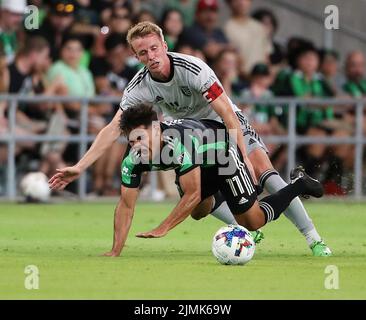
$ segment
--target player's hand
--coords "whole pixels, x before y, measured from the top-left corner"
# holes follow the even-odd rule
[[[67,167],[60,169],[56,169],[57,173],[51,177],[49,181],[48,181],[50,189],[55,190],[62,190],[70,183],[80,177],[81,173],[82,173],[81,169],[75,166],[71,167]]]
[[[167,233],[167,231],[162,229],[155,229],[147,232],[139,233],[135,236],[137,237],[142,238],[159,238],[164,237]]]

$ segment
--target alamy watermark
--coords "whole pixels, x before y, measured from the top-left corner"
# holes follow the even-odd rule
[[[39,29],[39,10],[37,6],[33,5],[28,5],[26,8],[26,16],[24,20],[24,25],[25,29],[30,30],[34,30]]]
[[[331,290],[334,289],[339,289],[339,270],[337,266],[335,265],[327,265],[324,270],[324,272],[326,275],[324,282],[324,285],[325,289]]]
[[[340,23],[339,18],[339,8],[335,5],[327,5],[324,10],[324,14],[326,15],[324,22],[324,27],[328,30],[338,30],[339,28]]]
[[[27,265],[24,270],[24,272],[26,276],[24,282],[24,287],[28,290],[34,290],[34,289],[38,290],[39,288],[39,270],[37,266],[33,265]]]
[[[174,167],[192,165],[218,165],[219,171],[219,175],[228,175],[233,174],[237,170],[238,166],[244,166],[243,162],[243,158],[235,141],[238,132],[234,129],[229,130],[222,128],[212,129],[186,128],[179,130],[171,126],[184,120],[175,120],[170,122],[162,122],[169,127],[165,129],[159,135],[153,134],[149,135],[148,130],[140,128],[133,129],[128,135],[128,139],[132,146],[130,154],[134,164],[143,164],[160,165]],[[160,125],[158,121],[154,121],[151,127],[156,127]]]

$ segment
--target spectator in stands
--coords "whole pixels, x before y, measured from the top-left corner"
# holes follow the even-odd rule
[[[164,10],[169,9],[176,9],[183,13],[183,22],[185,27],[189,27],[194,23],[198,0],[167,0],[163,2],[165,2],[165,6]]]
[[[132,25],[133,17],[131,7],[128,3],[121,3],[117,2],[113,5],[112,5],[105,10],[108,17],[102,17],[102,24],[104,24],[97,37],[93,47],[93,56],[102,58],[106,55],[105,48],[105,41],[109,34],[116,33],[125,35],[127,31]]]
[[[131,27],[133,20],[132,12],[130,6],[126,5],[123,5],[119,6],[114,6],[111,13],[110,19],[108,24],[110,33],[115,33],[126,34],[129,28]]]
[[[179,42],[177,47],[176,50],[177,52],[194,56],[201,59],[203,61],[207,62],[207,60],[204,54],[201,50],[193,48],[192,46],[187,43],[181,42]]]
[[[18,52],[14,63],[9,66],[8,90],[10,93],[31,94],[39,94],[52,95],[57,93],[60,88],[58,82],[50,86],[44,81],[44,75],[50,63],[49,56],[49,47],[47,41],[41,37],[35,36],[27,39]],[[44,134],[48,128],[55,110],[57,104],[47,103],[21,103],[18,107],[16,117],[17,122],[16,133],[21,135]],[[21,155],[20,164],[24,159],[24,163],[28,163],[30,159],[41,161],[45,165],[50,165],[53,160],[57,158],[60,159],[59,164],[63,164],[61,154],[62,150],[58,149],[58,151],[49,148],[40,153],[40,149],[41,145],[30,142],[17,143],[16,150],[16,155]],[[53,155],[52,159],[48,157]],[[25,168],[27,171],[31,168]]]
[[[32,93],[34,88],[32,76],[35,71],[36,70],[43,67],[43,65],[48,63],[49,55],[49,47],[47,41],[40,37],[30,37],[20,49],[14,62],[9,67],[9,74],[10,76],[8,93],[28,94]],[[22,105],[18,108],[17,115],[17,124],[34,133],[43,132],[46,128],[46,122],[41,120],[37,121],[31,118],[27,113],[28,109],[34,110],[35,106],[28,106]]]
[[[281,106],[276,106],[265,103],[249,105],[241,105],[250,119],[250,123],[261,136],[272,135],[285,135],[285,130],[281,124],[280,120],[282,120],[283,110]],[[253,68],[250,75],[250,83],[249,87],[243,90],[240,97],[241,102],[245,99],[270,99],[274,97],[270,87],[273,81],[273,77],[271,74],[269,66],[262,64],[256,64]],[[285,165],[284,148],[275,144],[266,144],[269,151],[269,156],[272,158],[275,154],[274,164],[277,170],[282,170]]]
[[[293,72],[297,67],[296,59],[296,55],[299,49],[303,47],[314,46],[312,42],[306,39],[299,37],[293,37],[288,40],[287,45],[287,51],[286,55],[287,65],[277,72],[275,81],[271,88],[276,96],[288,96],[292,94],[290,90],[289,80]]]
[[[319,67],[319,54],[316,48],[311,45],[300,47],[296,52],[296,68],[289,78],[289,94],[298,97],[333,97],[333,92],[326,82],[323,77],[318,71]],[[297,115],[297,127],[299,132],[303,133],[310,127],[315,127],[323,121],[326,120],[332,120],[334,117],[334,112],[333,107],[329,106],[300,106]]]
[[[93,0],[76,0],[76,4],[77,8],[76,13],[76,21],[77,21],[86,25],[93,25],[97,26],[99,23],[99,13],[92,5]]]
[[[4,93],[7,92],[9,85],[9,71],[7,65],[7,58],[2,45],[0,42],[0,93]],[[0,115],[2,114],[0,108]]]
[[[56,61],[60,58],[61,45],[64,38],[72,34],[74,35],[78,35],[82,41],[85,49],[82,59],[80,59],[80,64],[87,66],[89,62],[91,54],[90,51],[95,41],[101,36],[100,27],[96,25],[90,25],[81,20],[80,22],[76,20],[77,6],[76,2],[72,0],[57,0],[51,2],[48,13],[42,26],[37,30],[30,30],[31,34],[35,35],[39,35],[45,38],[50,44],[52,61]]]
[[[56,102],[42,102],[35,104],[27,105],[24,109],[24,113],[34,121],[45,121],[47,124],[47,130],[43,134],[60,136],[63,135],[69,135],[67,128],[67,117],[64,111],[62,103]],[[67,89],[61,78],[56,79],[51,84],[47,79],[47,74],[51,64],[51,59],[49,58],[34,68],[32,74],[32,80],[33,94],[36,94],[49,96],[62,95],[66,94]],[[65,165],[62,155],[66,148],[67,143],[63,142],[43,142],[40,146],[39,153],[35,158],[40,157],[40,162],[39,171],[41,171],[49,177],[59,165]]]
[[[10,92],[33,95],[37,94],[50,95],[56,95],[64,92],[66,87],[61,81],[54,81],[51,85],[46,79],[46,74],[51,63],[49,56],[49,47],[47,41],[41,37],[35,36],[27,39],[24,45],[20,50],[17,56],[15,63],[10,66]],[[18,106],[17,115],[17,119],[20,126],[29,131],[35,133],[47,133],[57,135],[66,134],[65,116],[61,104],[57,103],[42,102],[40,103],[22,103]],[[61,159],[61,154],[65,147],[65,143],[43,143],[40,150],[36,149],[33,150],[33,158],[47,157],[49,152],[55,152]],[[53,125],[57,121],[57,126]]]
[[[136,16],[135,23],[137,23],[145,21],[149,21],[153,23],[157,23],[156,18],[152,11],[147,9],[142,9],[144,10],[139,11]]]
[[[345,72],[347,80],[343,87],[344,91],[350,95],[354,97],[359,97],[366,96],[366,82],[365,57],[362,51],[356,50],[349,53],[346,59],[345,68]]]
[[[0,44],[0,95],[7,93],[9,85],[9,71],[7,65],[7,59],[1,43]],[[7,121],[5,115],[6,101],[0,101],[0,135],[7,133]],[[6,161],[7,157],[7,150],[6,145],[0,144],[0,167]]]
[[[355,154],[353,145],[345,144],[339,144],[337,145],[333,145],[328,147],[327,157],[325,162],[326,164],[322,180],[324,185],[325,193],[333,195],[346,195],[348,191],[352,190],[354,186],[353,182],[354,180],[354,174],[353,170],[354,164],[354,158]],[[334,128],[331,133],[334,138],[348,138],[354,134],[352,126],[350,124],[343,122],[339,122],[337,127]]]
[[[226,0],[226,1],[230,8],[231,12],[231,16],[225,25],[224,29],[227,37],[231,43],[236,45],[242,60],[243,64],[241,67],[241,73],[248,74],[256,63],[267,63],[269,60],[269,56],[272,52],[271,40],[262,24],[250,17],[250,9],[252,4],[252,0]]]
[[[356,50],[351,52],[347,55],[345,65],[345,69],[346,81],[343,86],[343,90],[348,94],[353,97],[359,98],[366,96],[366,80],[365,57],[361,50]],[[354,125],[355,118],[354,115],[354,109],[352,105],[353,112],[347,113],[351,119],[347,119],[350,123]],[[366,116],[364,112],[364,123],[363,128],[364,134],[366,137]]]
[[[256,64],[253,68],[250,75],[250,83],[248,87],[241,92],[240,98],[241,100],[248,99],[270,99],[274,96],[271,90],[269,89],[272,83],[273,79],[270,72],[269,67],[265,64]],[[251,123],[254,123],[257,131],[259,130],[258,134],[270,134],[272,131],[270,127],[270,122],[273,120],[277,120],[275,110],[273,106],[266,104],[256,104],[249,107],[246,112],[251,120]]]
[[[273,39],[278,29],[278,23],[277,19],[272,11],[267,9],[257,9],[252,15],[253,18],[259,22],[262,23],[265,28],[268,38],[271,39],[273,49],[269,57],[271,65],[281,65],[284,61],[285,57],[284,50],[280,44]]]
[[[64,39],[61,45],[61,50],[60,55],[61,59],[54,63],[51,67],[48,74],[50,81],[53,81],[60,77],[67,88],[67,94],[71,96],[82,97],[93,97],[95,94],[95,89],[92,74],[88,69],[80,65],[80,60],[83,53],[83,44],[77,36],[69,36]],[[75,111],[79,112],[79,106],[70,104],[67,108],[70,112]]]
[[[8,64],[12,63],[15,58],[15,54],[19,44],[19,40],[17,36],[17,32],[21,29],[23,18],[26,8],[26,0],[2,0],[0,10],[0,42],[2,45],[6,58]]]
[[[139,10],[139,1],[125,0],[98,0],[100,1],[93,0],[91,3],[91,7],[97,12],[99,13],[100,20],[99,24],[103,26],[105,26],[109,25],[112,13],[115,8],[122,7],[127,7],[131,14],[131,20]]]
[[[209,61],[214,60],[222,49],[229,47],[228,41],[223,31],[218,26],[218,14],[219,8],[217,0],[199,0],[197,4],[195,23],[184,32],[182,41],[192,46],[193,48],[201,50],[205,55]]]
[[[314,144],[310,145],[304,145],[300,147],[296,151],[296,159],[297,163],[303,166],[312,176],[322,182],[324,181],[323,175],[326,169],[326,153],[327,149],[326,145],[322,144]],[[310,127],[307,132],[307,135],[312,137],[323,138],[327,136],[327,132],[324,128],[317,126],[319,127]]]
[[[51,52],[51,57],[54,62],[59,58],[60,48],[64,37],[70,33],[74,22],[74,16],[76,8],[73,1],[55,1],[51,2],[48,15],[39,30],[32,30],[32,34],[41,36],[47,40],[50,46]]]
[[[143,11],[147,11],[151,13],[154,17],[156,21],[161,21],[161,20],[164,10],[166,10],[165,5],[166,0],[138,0],[140,1],[135,1],[136,3],[135,9],[138,9],[135,12],[137,16],[139,12]]]
[[[106,56],[102,58],[95,58],[92,62],[90,67],[94,76],[97,93],[101,95],[104,95],[120,97],[127,84],[133,77],[137,71],[137,69],[128,65],[128,60],[130,53],[125,34],[111,33],[107,38],[105,42]]]
[[[315,47],[309,45],[298,48],[295,54],[296,67],[295,71],[291,74],[289,82],[290,86],[290,91],[294,96],[303,97],[332,97],[334,93],[322,76],[317,71],[319,67],[319,54]],[[352,134],[352,130],[347,130],[347,124],[341,121],[336,121],[335,116],[334,107],[321,105],[300,105],[297,111],[297,128],[300,133],[313,137],[337,136],[348,137]],[[296,156],[308,172],[325,183],[324,174],[327,166],[332,167],[327,173],[328,178],[337,176],[336,166],[331,165],[336,162],[341,163],[347,162],[349,157],[352,157],[352,150],[349,150],[348,154],[344,152],[344,146],[334,146],[328,147],[323,144],[311,144],[299,148]]]
[[[338,76],[339,66],[339,56],[337,52],[333,50],[323,49],[320,52],[320,68],[319,70],[323,76],[325,80],[329,86],[334,96],[341,94],[341,87],[340,80]]]
[[[179,10],[175,9],[168,9],[162,14],[161,24],[165,40],[167,43],[169,51],[175,51],[176,48],[184,27],[183,22],[183,18],[182,14]]]
[[[75,36],[71,36],[65,38],[61,48],[61,60],[57,61],[49,70],[49,78],[52,82],[60,76],[67,88],[66,92],[68,96],[83,97],[93,97],[95,93],[94,81],[91,73],[88,69],[79,65],[83,50],[82,44],[79,38]],[[110,104],[101,104],[99,105],[89,105],[88,109],[89,115],[88,132],[96,135],[106,124],[106,117],[112,112]],[[95,192],[102,193],[105,189],[105,171],[111,170],[105,166],[100,164],[105,164],[105,159],[110,158],[107,152],[104,157],[100,158],[95,164],[94,169],[94,177],[93,182]],[[79,119],[81,103],[64,103],[66,113],[70,119]],[[69,145],[65,152],[65,160],[69,162],[74,161],[77,156],[76,145]],[[73,126],[68,126],[72,133],[78,132],[79,126],[78,120]]]
[[[242,92],[248,85],[248,84],[245,80],[241,78],[239,68],[240,70],[240,57],[235,49],[223,49],[218,55],[215,60],[213,66],[215,73],[218,77],[224,88],[228,96],[235,100],[239,98]]]

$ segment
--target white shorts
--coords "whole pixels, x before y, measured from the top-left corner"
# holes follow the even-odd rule
[[[236,114],[240,122],[244,138],[247,154],[249,154],[254,150],[258,148],[259,148],[263,149],[268,155],[268,150],[261,138],[251,126],[249,123],[248,119],[246,117],[243,113],[238,111]]]

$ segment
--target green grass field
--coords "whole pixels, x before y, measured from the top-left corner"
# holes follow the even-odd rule
[[[174,204],[138,204],[127,246],[119,259],[99,256],[111,248],[114,204],[86,203],[79,204],[25,205],[0,203],[0,299],[366,299],[366,204],[346,203],[310,203],[306,204],[318,229],[334,252],[334,257],[324,258],[314,258],[301,235],[284,216],[263,229],[266,238],[257,248],[253,260],[245,266],[223,266],[217,263],[210,251],[212,236],[223,223],[211,217],[197,222],[189,218],[162,239],[140,239],[133,236],[138,232],[148,230],[157,225],[167,214]],[[36,265],[40,272],[39,290],[26,290],[24,284],[25,276],[24,269],[26,265]],[[326,265],[336,265],[339,271],[339,290],[324,289]]]

